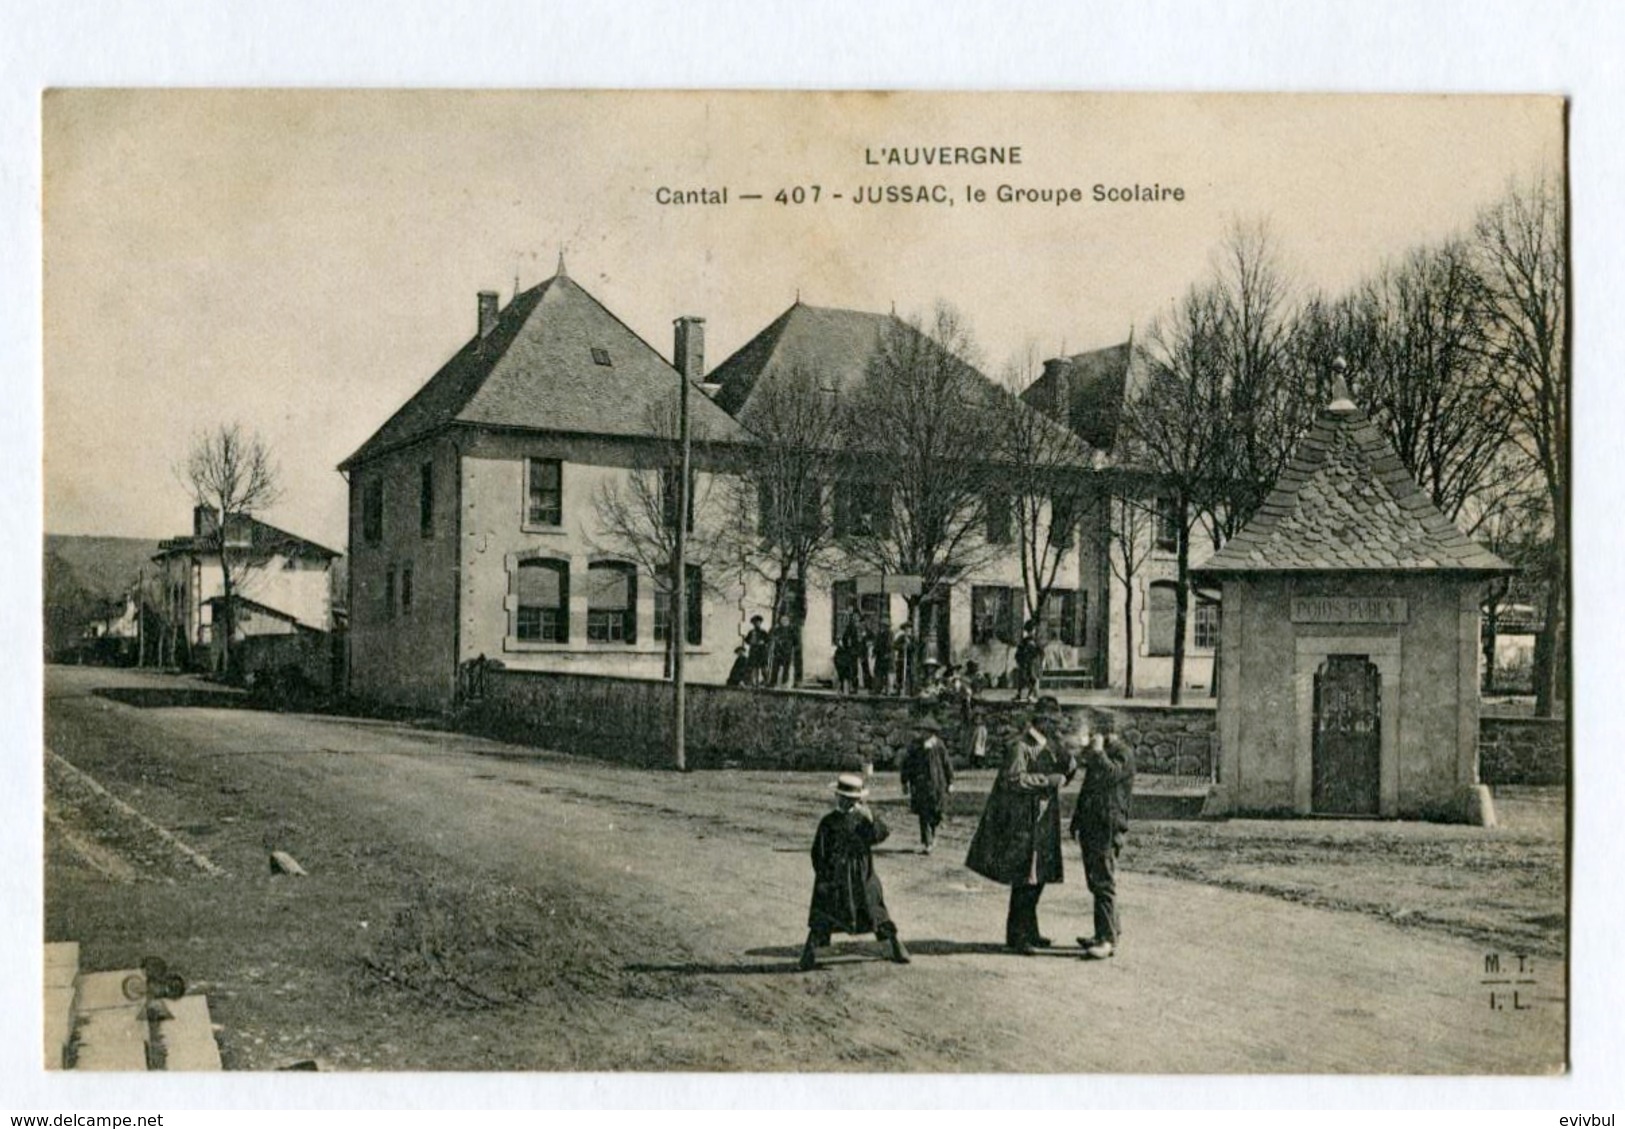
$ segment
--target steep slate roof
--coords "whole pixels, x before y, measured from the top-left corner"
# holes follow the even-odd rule
[[[1110,452],[1116,444],[1132,352],[1132,343],[1126,342],[1048,362],[1044,373],[1020,394],[1023,400],[1054,418],[1063,421],[1095,449]]]
[[[1511,571],[1508,565],[1464,535],[1420,489],[1374,424],[1350,400],[1341,396],[1321,413],[1257,515],[1218,552],[1192,573],[1211,580],[1253,572],[1429,571],[1490,574]]]
[[[240,515],[233,515],[229,520],[233,523],[247,520],[250,532],[249,547],[267,555],[278,553],[287,556],[314,556],[332,560],[342,555],[316,543],[251,517],[245,519]],[[186,535],[159,542],[153,559],[160,559],[174,554],[207,553],[213,550],[210,538],[193,535]]]
[[[893,315],[807,305],[798,301],[716,368],[708,379],[719,386],[714,402],[750,428],[752,395],[764,380],[771,382],[777,374],[800,370],[816,373],[823,386],[845,393],[858,386],[867,375],[869,363],[898,319]],[[1092,452],[1073,435],[1056,430],[1056,435],[1075,445],[1079,465],[1090,466]],[[984,384],[998,392],[1005,391],[968,363],[963,365],[967,378]]]
[[[650,411],[678,388],[678,373],[660,354],[561,270],[556,276],[514,297],[486,336],[473,336],[434,376],[339,467],[342,471],[385,451],[421,439],[451,425],[463,424],[626,437],[651,436]],[[745,438],[739,426],[697,389],[690,397],[691,435],[697,441],[737,441]],[[610,365],[596,363],[594,349],[607,353]]]

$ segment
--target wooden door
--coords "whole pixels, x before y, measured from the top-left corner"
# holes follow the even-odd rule
[[[1315,676],[1314,746],[1312,756],[1312,810],[1318,814],[1376,815],[1379,810],[1381,739],[1381,679],[1377,668],[1363,655],[1330,655]]]

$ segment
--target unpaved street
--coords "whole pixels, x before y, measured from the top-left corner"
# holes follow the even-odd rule
[[[1064,1072],[1551,1072],[1563,1063],[1564,971],[1560,960],[1539,955],[1516,1008],[1489,1006],[1484,945],[1364,916],[1134,871],[1131,851],[1120,883],[1126,942],[1118,960],[1080,962],[1071,940],[1091,927],[1080,864],[1069,854],[1067,882],[1046,891],[1040,920],[1061,948],[1025,959],[1000,949],[1006,892],[962,868],[972,819],[957,815],[935,855],[916,853],[912,822],[889,776],[877,791],[894,834],[876,856],[891,908],[916,958],[908,968],[887,964],[872,943],[846,943],[815,973],[794,972],[811,882],[806,846],[829,797],[824,776],[736,772],[684,775],[638,772],[401,724],[260,711],[205,683],[135,672],[58,668],[47,671],[47,747],[225,870],[220,878],[183,863],[148,860],[114,834],[75,850],[60,835],[95,840],[95,803],[52,799],[57,840],[48,853],[46,938],[81,940],[87,967],[122,967],[157,949],[211,998],[227,1068],[266,1069],[308,1057],[331,1069],[817,1069]],[[271,877],[265,860],[271,848],[289,851],[311,872],[308,878]],[[425,989],[425,968],[456,969],[449,996]]]

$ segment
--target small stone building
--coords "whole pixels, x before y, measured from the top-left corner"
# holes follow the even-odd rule
[[[1486,579],[1509,570],[1501,560],[1466,537],[1422,492],[1376,428],[1342,390],[1321,414],[1257,516],[1219,552],[1192,573],[1200,583],[1222,588],[1218,722],[1221,778],[1209,805],[1215,813],[1432,818],[1491,823],[1494,814],[1478,776],[1480,606]]]

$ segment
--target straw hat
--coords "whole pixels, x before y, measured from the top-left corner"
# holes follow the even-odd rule
[[[869,794],[864,779],[861,775],[853,773],[840,774],[837,779],[831,786],[837,795],[855,799],[865,799]]]

